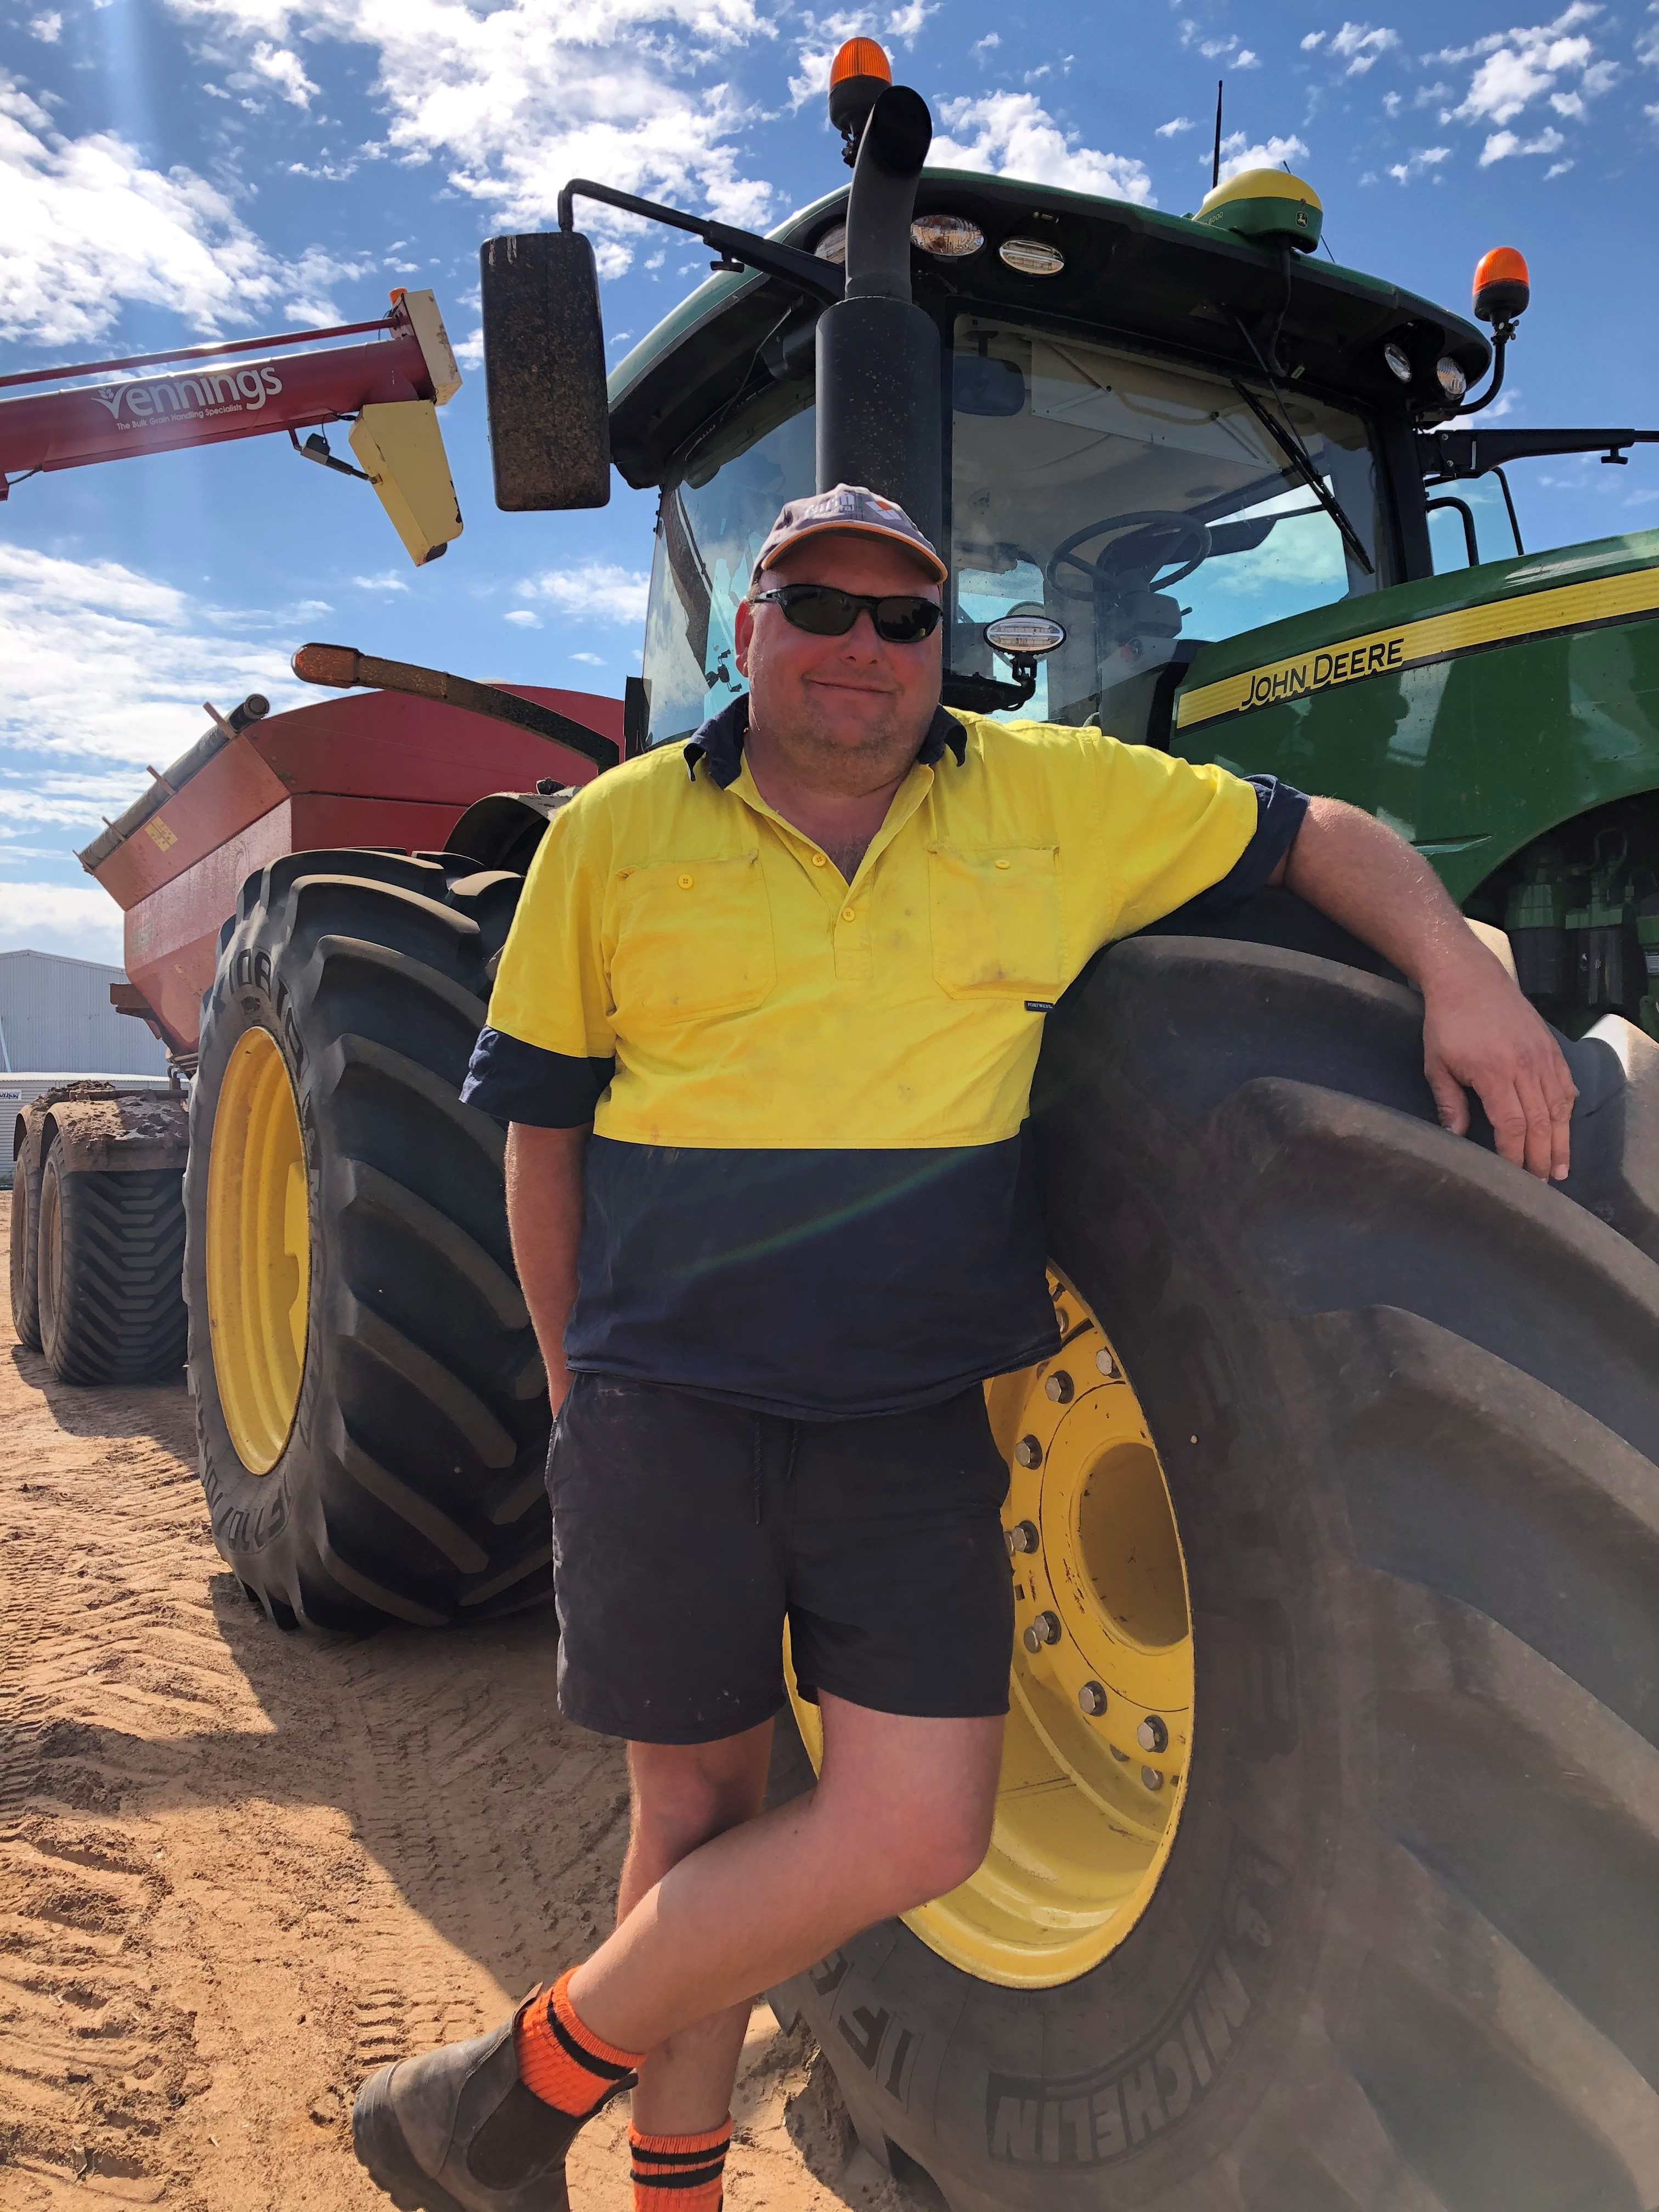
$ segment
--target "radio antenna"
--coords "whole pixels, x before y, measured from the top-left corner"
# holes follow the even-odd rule
[[[1218,185],[1221,156],[1224,80],[1218,80],[1215,120],[1212,161],[1212,191]]]

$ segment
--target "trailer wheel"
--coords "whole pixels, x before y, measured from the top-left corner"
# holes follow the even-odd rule
[[[510,919],[516,884],[462,858],[343,851],[292,854],[250,878],[226,932],[203,1026],[186,1182],[189,1362],[204,1482],[219,1550],[273,1620],[337,1628],[397,1620],[428,1626],[516,1609],[550,1594],[550,1536],[543,1476],[549,1421],[544,1370],[513,1267],[504,1212],[502,1129],[457,1096],[489,995],[488,969]]]
[[[55,1135],[40,1170],[34,1236],[31,1241],[40,1346],[58,1379],[77,1385],[155,1381],[177,1373],[185,1355],[185,1321],[180,1281],[185,1223],[177,1170],[72,1170]]]
[[[38,1130],[27,1128],[15,1154],[11,1194],[9,1251],[9,1295],[14,1330],[22,1346],[37,1353],[41,1350],[35,1248],[40,1206],[40,1179]]]
[[[951,1898],[859,1937],[778,1994],[817,2034],[867,2149],[900,2171],[925,2167],[956,2212],[1641,2212],[1659,2187],[1659,1267],[1572,1200],[1437,1128],[1420,1070],[1420,1005],[1398,986],[1289,950],[1168,938],[1116,948],[1053,1018],[1034,1095],[1065,1346],[1045,1367],[992,1386],[992,1414],[1012,1444],[1009,1526],[1021,1629],[996,1839],[984,1869]],[[1158,1665],[1173,1710],[1145,1711]]]

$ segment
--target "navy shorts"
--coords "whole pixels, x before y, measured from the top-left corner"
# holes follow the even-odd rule
[[[567,1717],[592,1730],[643,1742],[696,1743],[735,1735],[775,1716],[785,1701],[781,1643],[787,1617],[799,1685],[882,1711],[924,1717],[993,1717],[1006,1712],[1013,1621],[1012,1575],[999,1512],[1008,1485],[978,1387],[916,1412],[836,1421],[795,1420],[702,1398],[673,1387],[578,1373],[556,1424],[548,1467],[559,1629],[558,1698]]]

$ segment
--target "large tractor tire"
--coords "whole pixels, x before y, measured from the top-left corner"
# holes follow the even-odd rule
[[[38,1231],[41,1170],[38,1128],[33,1117],[20,1116],[21,1130],[15,1145],[10,1206],[9,1252],[9,1297],[14,1331],[23,1347],[38,1353],[41,1349],[35,1245]]]
[[[275,1622],[342,1628],[398,1620],[428,1626],[514,1610],[545,1598],[551,1586],[544,1467],[550,1421],[544,1370],[511,1260],[503,1199],[503,1131],[458,1096],[522,879],[453,854],[416,858],[354,850],[295,854],[251,878],[227,927],[204,1017],[191,1109],[185,1275],[201,1471],[219,1551]]]
[[[1019,1631],[996,1838],[981,1872],[951,1898],[858,1937],[776,1997],[817,2034],[867,2149],[902,2172],[924,2167],[955,2212],[1644,2212],[1659,2200],[1659,1267],[1632,1239],[1659,1200],[1653,1048],[1631,1032],[1641,1097],[1606,1041],[1579,1046],[1584,1205],[1438,1128],[1421,1071],[1421,1004],[1397,985],[1295,951],[1168,937],[1115,949],[1053,1017],[1035,1095],[1064,1347],[1045,1366],[991,1387],[992,1413],[1012,1461],[1008,1522]]]
[[[32,1250],[40,1347],[58,1380],[82,1386],[159,1381],[177,1374],[185,1356],[185,1316],[180,1285],[185,1226],[177,1168],[120,1170],[76,1168],[69,1143],[48,1124]]]

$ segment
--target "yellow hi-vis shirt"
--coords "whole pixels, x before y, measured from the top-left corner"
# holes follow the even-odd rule
[[[553,1127],[592,1123],[578,1299],[566,1340],[572,1367],[676,1385],[802,1419],[867,1414],[922,1404],[1045,1355],[1054,1340],[1040,1215],[1020,1137],[1046,1012],[1099,948],[1220,887],[1224,903],[1254,894],[1295,836],[1306,801],[1268,778],[1255,782],[1082,728],[939,714],[850,884],[821,848],[766,804],[741,757],[748,701],[739,700],[686,743],[643,756],[593,781],[555,817],[535,859],[510,933],[464,1097],[503,1119]]]

